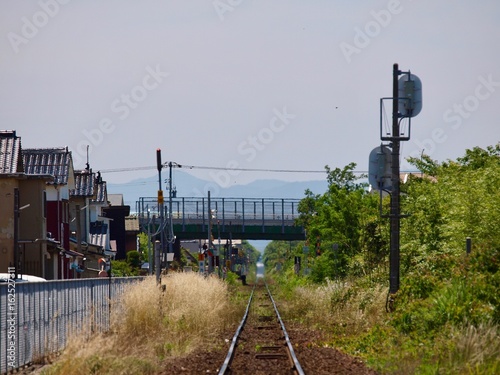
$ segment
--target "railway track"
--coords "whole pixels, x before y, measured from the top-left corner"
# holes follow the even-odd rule
[[[295,354],[287,332],[274,300],[264,279],[258,279],[253,289],[243,318],[234,335],[228,352],[223,365],[219,371],[219,375],[228,374],[295,374],[302,375],[304,372]]]

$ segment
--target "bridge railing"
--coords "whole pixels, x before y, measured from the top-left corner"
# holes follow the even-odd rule
[[[295,220],[299,217],[298,209],[299,199],[250,198],[210,198],[210,206],[207,198],[200,198],[180,197],[172,199],[172,217],[173,221],[184,222],[207,221],[210,213],[211,219],[219,222],[223,224],[227,224],[231,221],[245,222],[246,221],[259,221],[265,223],[269,223],[273,221],[285,221],[287,225],[292,225]],[[159,209],[156,197],[141,197],[136,204],[136,211],[140,218],[145,218],[148,214],[158,217],[159,213]],[[167,199],[164,204],[164,213],[165,217],[169,217],[169,203]]]

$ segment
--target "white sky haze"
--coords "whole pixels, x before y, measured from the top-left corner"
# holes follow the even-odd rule
[[[491,146],[499,142],[500,74],[500,3],[496,0],[399,0],[342,1],[338,0],[109,0],[49,0],[29,1],[7,0],[0,2],[0,129],[16,129],[24,147],[68,147],[73,151],[76,168],[84,168],[87,144],[90,150],[90,164],[94,171],[156,165],[156,149],[161,147],[163,160],[186,165],[257,169],[323,171],[326,164],[333,168],[356,162],[358,170],[367,170],[369,152],[379,144],[380,98],[392,96],[392,65],[397,62],[401,70],[409,70],[423,81],[423,110],[412,119],[411,140],[402,145],[402,158],[424,152],[440,162],[462,156],[466,148]],[[231,171],[229,184],[245,183],[260,177],[289,180],[324,179],[320,173],[256,173]],[[154,174],[155,170],[103,174],[107,182],[122,182]],[[208,180],[216,178],[213,171],[194,168],[190,173]]]

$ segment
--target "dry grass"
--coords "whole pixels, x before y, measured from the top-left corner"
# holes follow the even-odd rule
[[[201,345],[207,346],[214,345],[213,338],[229,324],[234,324],[234,309],[229,302],[227,284],[215,277],[206,278],[195,273],[174,273],[161,279],[166,288],[164,292],[158,287],[154,277],[149,277],[145,280],[130,287],[116,304],[119,308],[113,315],[113,324],[110,332],[97,334],[87,339],[85,334],[70,338],[66,349],[57,363],[43,373],[48,374],[155,374],[162,359],[189,353]]]
[[[451,367],[457,369],[457,371],[467,368],[467,372],[474,373],[474,369],[479,369],[486,366],[492,372],[480,372],[493,374],[500,370],[500,331],[499,326],[491,323],[476,325],[467,324],[463,327],[454,331],[453,340],[455,344],[455,348],[450,357]]]
[[[303,286],[295,288],[295,297],[287,303],[288,316],[318,327],[341,326],[344,333],[355,334],[365,331],[376,323],[382,321],[384,317],[386,293],[387,289],[380,286],[369,289],[362,289],[356,288],[346,282],[331,281],[327,280],[326,284],[319,286]]]

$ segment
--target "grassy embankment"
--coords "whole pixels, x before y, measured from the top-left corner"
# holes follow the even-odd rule
[[[492,249],[479,249],[475,254],[438,253],[421,260],[401,277],[401,288],[396,297],[393,312],[386,312],[386,302],[388,287],[388,268],[374,270],[364,277],[341,281],[329,281],[322,285],[308,284],[304,278],[297,278],[289,270],[289,274],[275,275],[287,300],[285,316],[324,332],[326,339],[319,345],[335,347],[350,354],[363,358],[371,368],[385,374],[500,374],[500,251]]]
[[[101,374],[156,374],[161,368],[162,362],[173,357],[186,355],[201,347],[209,349],[221,344],[216,341],[223,330],[237,323],[238,317],[242,316],[242,303],[247,297],[240,294],[233,286],[238,284],[233,277],[223,281],[215,277],[205,278],[196,273],[173,273],[161,279],[166,288],[164,292],[157,288],[154,276],[129,287],[120,300],[115,302],[111,332],[89,335],[84,334],[69,338],[67,347],[56,363],[43,371],[47,375],[70,374],[74,375]]]

